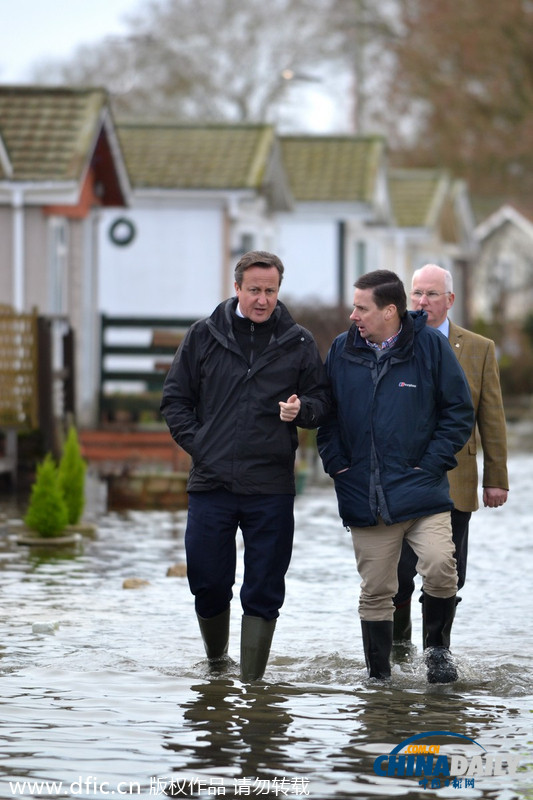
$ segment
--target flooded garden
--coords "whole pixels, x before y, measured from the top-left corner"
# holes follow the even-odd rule
[[[185,511],[107,511],[102,486],[93,482],[88,511],[95,528],[72,547],[33,547],[18,544],[14,522],[23,512],[12,497],[0,502],[0,797],[66,797],[247,796],[331,798],[491,798],[505,800],[533,798],[533,631],[531,597],[533,455],[518,452],[509,459],[511,490],[508,503],[498,510],[482,509],[472,516],[468,574],[452,633],[452,649],[458,661],[459,681],[452,685],[428,685],[421,649],[421,619],[415,614],[412,653],[396,654],[391,683],[381,684],[367,679],[357,612],[358,578],[349,534],[342,528],[331,483],[310,484],[296,499],[296,537],[284,603],[263,682],[241,684],[238,663],[240,623],[239,574],[234,594],[229,655],[233,659],[221,673],[211,672],[206,662],[186,578],[183,574]],[[441,757],[440,773],[428,778],[418,763],[430,754]],[[454,774],[446,775],[446,764],[453,764]]]

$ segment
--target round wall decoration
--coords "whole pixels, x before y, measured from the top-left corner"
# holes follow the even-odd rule
[[[136,231],[134,224],[132,221],[124,217],[119,217],[111,225],[109,229],[109,239],[116,245],[121,246],[125,246],[131,243],[135,237]]]

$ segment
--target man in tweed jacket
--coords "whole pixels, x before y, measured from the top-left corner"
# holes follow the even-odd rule
[[[451,273],[435,264],[429,264],[414,272],[412,281],[411,306],[413,310],[423,309],[428,315],[427,324],[441,331],[447,338],[463,369],[471,390],[476,422],[469,440],[456,456],[458,464],[448,475],[451,497],[454,503],[452,513],[452,529],[458,573],[458,591],[464,585],[466,572],[469,522],[473,511],[478,510],[478,474],[476,454],[478,437],[481,444],[483,457],[483,502],[485,507],[498,508],[506,502],[508,494],[506,427],[495,347],[492,340],[469,331],[451,322],[447,315],[455,300]],[[398,569],[399,589],[394,601],[395,608],[394,640],[409,640],[411,635],[410,608],[416,570],[416,557],[408,544],[404,543]]]

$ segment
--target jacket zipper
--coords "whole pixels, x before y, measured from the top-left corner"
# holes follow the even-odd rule
[[[255,329],[253,321],[252,323],[251,321],[250,328],[251,349],[250,356],[250,368],[253,364],[254,358],[254,333]]]

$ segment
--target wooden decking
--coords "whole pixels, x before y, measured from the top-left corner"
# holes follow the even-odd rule
[[[190,457],[172,439],[168,431],[98,429],[78,431],[82,455],[88,464],[107,483],[107,501],[109,510],[136,509],[164,509],[171,510],[187,508],[186,484],[190,467]]]
[[[173,472],[188,472],[190,465],[190,457],[172,439],[168,431],[123,430],[100,429],[96,430],[82,430],[78,432],[82,457],[103,476],[133,471],[141,471],[158,469]]]

